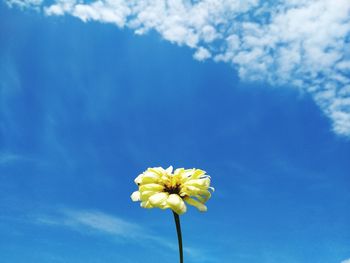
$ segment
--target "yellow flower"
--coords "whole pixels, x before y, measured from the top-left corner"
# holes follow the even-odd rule
[[[139,186],[139,190],[132,193],[131,198],[134,201],[141,201],[141,207],[146,208],[159,208],[163,209],[170,208],[176,213],[180,215],[186,212],[187,208],[185,202],[190,205],[197,207],[200,211],[205,212],[208,208],[203,204],[212,196],[209,190],[214,191],[214,188],[210,187],[210,176],[206,175],[204,170],[196,169],[186,169],[182,168],[176,169],[173,173],[173,167],[171,166],[166,169],[159,167],[149,168],[135,179],[135,183]]]

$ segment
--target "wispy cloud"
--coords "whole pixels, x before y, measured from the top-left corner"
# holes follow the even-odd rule
[[[36,217],[36,223],[55,226],[65,226],[75,230],[80,230],[83,228],[88,228],[88,229],[116,236],[126,238],[134,238],[141,235],[145,234],[142,228],[135,224],[130,223],[124,220],[117,217],[113,216],[97,211],[87,211],[79,210],[63,209],[58,213],[54,215],[43,215]]]
[[[344,260],[340,263],[350,263],[350,258],[346,260]]]
[[[8,152],[4,151],[6,152],[0,152],[0,167],[2,166],[15,165],[19,163],[32,163],[37,165],[42,163],[41,161],[34,156],[29,156],[18,153],[12,152]]]
[[[31,159],[25,157],[21,155],[16,154],[8,152],[0,152],[0,165],[4,165],[11,164],[18,161],[29,160]]]
[[[136,242],[142,244],[154,244],[157,246],[176,251],[178,247],[177,244],[168,241],[139,225],[128,221],[119,217],[98,211],[94,210],[61,209],[55,213],[36,216],[34,218],[34,223],[54,227],[65,227],[74,231],[82,232],[86,233],[87,232],[92,235],[103,234],[129,242]],[[204,258],[202,253],[197,249],[185,246],[184,251],[189,256],[199,261],[202,260],[208,261],[208,257]],[[140,240],[147,241],[152,241],[150,242],[140,242]]]
[[[22,8],[27,8],[29,7],[34,9],[39,10],[39,8],[43,1],[41,0],[12,0],[10,1],[6,1],[7,4],[11,7],[16,6]]]
[[[8,153],[0,153],[0,164],[7,164],[12,162],[18,160],[19,157],[17,155]]]
[[[74,16],[85,22],[94,20],[105,23],[112,23],[121,28],[126,27],[133,29],[136,34],[144,34],[150,30],[155,30],[165,39],[179,45],[186,45],[194,50],[194,58],[199,60],[212,59],[229,63],[234,66],[243,80],[254,81],[265,81],[273,85],[284,85],[293,86],[304,92],[309,93],[322,110],[332,121],[333,130],[340,135],[350,136],[350,0],[289,0],[269,1],[249,0],[245,1],[209,0],[196,1],[178,0],[159,1],[145,0],[130,1],[124,0],[101,0],[91,1],[69,0],[57,0],[52,3],[47,3],[34,0],[7,0],[8,4],[31,7],[40,5],[44,13],[49,16],[59,16],[67,14]]]

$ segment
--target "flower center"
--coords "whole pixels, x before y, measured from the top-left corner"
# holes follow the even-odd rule
[[[181,185],[176,184],[178,185],[173,186],[165,185],[164,190],[164,192],[168,192],[170,194],[179,194],[181,189],[180,186]]]

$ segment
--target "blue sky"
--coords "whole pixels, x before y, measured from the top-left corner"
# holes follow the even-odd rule
[[[318,20],[332,23],[332,32],[339,32],[320,54],[312,45],[313,37],[321,42],[322,34],[309,37],[299,30],[289,31],[292,40],[305,42],[304,58],[297,62],[294,55],[283,55],[283,44],[293,51],[292,43],[279,44],[263,55],[250,46],[254,38],[248,33],[258,29],[241,21],[251,21],[253,12],[267,10],[254,4],[237,8],[236,13],[249,14],[246,18],[237,18],[238,37],[247,49],[233,47],[231,34],[223,45],[222,35],[205,25],[201,33],[185,34],[177,26],[156,22],[143,13],[138,24],[126,15],[112,19],[106,15],[106,8],[118,9],[118,2],[104,1],[103,10],[87,3],[78,10],[74,1],[44,3],[40,1],[10,1],[0,3],[0,246],[1,262],[63,262],[68,263],[127,262],[178,262],[175,228],[171,211],[143,210],[129,199],[135,189],[134,178],[148,167],[167,166],[205,169],[212,177],[212,183],[216,190],[208,204],[208,213],[201,213],[191,208],[181,217],[185,249],[185,262],[290,263],[347,263],[350,256],[350,191],[350,141],[348,97],[349,69],[349,18],[350,5],[338,0],[335,5],[346,11],[342,22],[332,20],[332,11]],[[297,11],[306,14],[323,9],[300,0],[298,6],[285,6],[286,17],[299,19]],[[264,22],[269,16],[265,14],[255,23],[272,25],[275,22]],[[282,23],[275,9],[268,13]],[[321,6],[327,6],[328,1],[315,1]],[[63,3],[69,3],[72,7],[62,10]],[[329,66],[333,60],[329,57],[337,57],[335,66]],[[327,74],[338,73],[337,81]],[[286,66],[295,63],[293,70]],[[175,10],[169,10],[170,19]],[[224,17],[232,22],[233,17]]]

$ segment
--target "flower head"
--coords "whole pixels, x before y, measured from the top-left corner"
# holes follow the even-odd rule
[[[176,213],[180,215],[186,212],[187,208],[185,202],[190,205],[197,207],[200,211],[205,212],[208,208],[203,204],[212,196],[209,190],[213,191],[215,189],[210,186],[210,176],[206,175],[205,171],[198,169],[186,169],[182,168],[176,169],[173,173],[173,167],[171,166],[166,169],[159,167],[149,168],[135,179],[135,183],[139,186],[139,190],[132,193],[131,198],[134,201],[141,201],[141,207],[146,208],[159,208],[163,209],[170,208]]]

